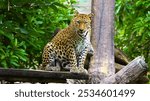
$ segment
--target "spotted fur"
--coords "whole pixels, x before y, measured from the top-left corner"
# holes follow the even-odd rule
[[[92,47],[91,44],[90,40],[91,22],[91,14],[80,14],[76,13],[69,26],[66,28],[58,32],[56,36],[44,47],[42,58],[42,69],[45,70],[58,71],[63,70],[67,70],[74,71],[74,70],[79,68],[83,68],[84,66],[85,59],[89,48],[87,47]]]

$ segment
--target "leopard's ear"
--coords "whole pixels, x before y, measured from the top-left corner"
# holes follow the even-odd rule
[[[75,11],[75,13],[74,17],[76,17],[79,13],[76,9]]]
[[[95,14],[91,13],[87,15],[89,16],[90,20],[94,15]]]

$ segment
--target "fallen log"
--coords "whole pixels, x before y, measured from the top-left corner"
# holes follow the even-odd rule
[[[146,63],[145,62],[143,57],[140,56],[136,58],[123,68],[118,72],[115,74],[109,77],[107,77],[100,81],[100,83],[111,84],[125,84],[132,83],[139,78],[143,76],[146,71],[148,67]]]

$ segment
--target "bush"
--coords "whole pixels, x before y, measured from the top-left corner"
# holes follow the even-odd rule
[[[41,63],[41,59],[42,51],[44,46],[51,38],[53,33],[56,28],[62,28],[66,27],[72,17],[73,13],[73,9],[72,9],[71,5],[76,0],[71,0],[71,2],[69,3],[65,1],[67,0],[11,0],[8,4],[8,0],[3,0],[1,1],[0,2],[0,51],[0,67],[9,68],[7,67],[20,68],[35,68]]]
[[[150,9],[150,4],[148,0],[116,0],[116,8],[115,15],[116,13],[115,22],[116,26],[115,44],[123,50],[130,58],[131,59],[133,59],[138,56],[144,56],[148,65],[150,70],[150,14],[149,7]],[[149,77],[150,79],[150,74]]]

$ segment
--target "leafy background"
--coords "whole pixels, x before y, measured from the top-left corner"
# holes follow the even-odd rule
[[[150,72],[150,0],[116,0],[115,11],[115,29],[116,33],[115,38],[115,43],[117,47],[118,47],[125,52],[130,59],[131,60],[138,56],[142,56],[144,57],[147,64],[148,64],[149,70]],[[148,76],[150,79],[150,74],[148,71]]]
[[[73,15],[74,11],[72,6],[77,0],[0,0],[0,67],[7,68],[11,67],[12,68],[28,68],[36,69],[41,62],[41,56],[44,45],[52,38],[54,30],[58,28],[62,28],[66,27],[69,23]],[[150,68],[150,0],[116,0],[115,9],[115,45],[119,48],[124,51],[131,60],[138,56],[144,56]],[[150,73],[148,76],[150,77]]]
[[[44,45],[50,40],[52,36],[55,29],[58,28],[62,28],[66,27],[72,17],[73,13],[73,8],[71,8],[71,4],[75,2],[74,0],[70,2],[66,2],[66,0],[0,0],[0,67],[9,68],[7,67],[20,68],[37,68],[37,67],[41,62],[41,56]]]

